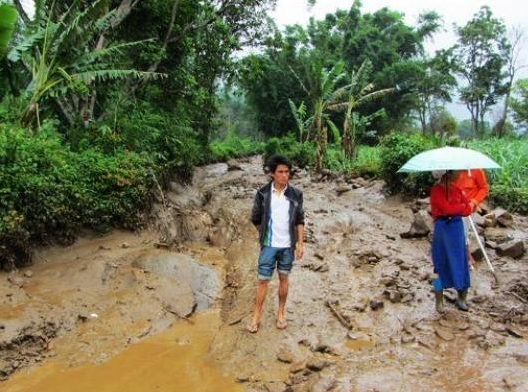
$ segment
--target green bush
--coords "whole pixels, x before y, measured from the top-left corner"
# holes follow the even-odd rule
[[[153,162],[148,156],[130,152],[118,151],[111,157],[99,151],[88,149],[77,153],[70,150],[55,132],[53,124],[45,122],[40,132],[32,135],[17,127],[0,125],[0,260],[9,265],[29,260],[30,243],[47,242],[53,238],[65,243],[71,242],[80,227],[89,227],[99,229],[112,225],[130,228],[138,224],[140,215],[145,207],[152,184]]]
[[[297,141],[294,135],[290,134],[282,138],[275,137],[268,139],[264,149],[264,159],[266,160],[271,156],[275,154],[280,154],[285,156],[292,161],[293,164],[299,167],[304,168],[315,165],[315,148],[314,144],[310,142],[300,143]]]
[[[254,139],[240,137],[234,134],[229,134],[225,139],[213,141],[210,145],[211,157],[209,161],[220,162],[224,162],[230,159],[259,154],[264,151],[264,143],[253,140]]]
[[[381,141],[381,174],[387,185],[389,192],[411,194],[424,196],[428,194],[434,179],[429,172],[416,174],[397,173],[398,169],[406,163],[413,156],[427,150],[439,147],[439,141],[431,137],[426,137],[420,134],[404,134],[395,132],[384,137]]]
[[[369,178],[374,178],[381,177],[381,162],[380,147],[360,146],[355,160],[348,159],[340,148],[334,147],[328,149],[327,156],[327,166],[330,170],[340,172],[346,173]]]

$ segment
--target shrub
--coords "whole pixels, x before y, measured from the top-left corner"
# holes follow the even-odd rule
[[[411,134],[391,133],[383,138],[381,142],[381,174],[387,185],[389,192],[394,193],[399,192],[424,196],[427,195],[433,182],[431,174],[427,172],[415,174],[397,173],[398,169],[402,166],[412,157],[421,152],[434,148],[439,147],[439,141],[434,138],[424,136],[420,134]]]
[[[359,146],[357,156],[355,160],[352,160],[346,157],[343,151],[339,148],[330,148],[327,153],[327,165],[330,170],[340,172],[352,174],[359,176],[375,178],[381,177],[381,160],[380,149],[379,147]]]
[[[264,151],[264,143],[253,140],[254,139],[240,137],[230,132],[225,139],[214,141],[210,144],[211,159],[206,160],[217,162],[219,161],[224,162],[230,159],[259,154]]]
[[[145,207],[151,187],[153,168],[152,160],[146,155],[122,151],[118,151],[112,156],[105,155],[100,151],[89,149],[76,153],[71,151],[54,131],[53,124],[45,122],[40,133],[32,135],[17,127],[0,125],[0,258],[7,266],[29,260],[30,244],[34,242],[48,242],[52,237],[64,243],[71,242],[79,228],[83,226],[99,229],[113,225],[129,228],[136,226]]]
[[[271,156],[275,154],[280,154],[285,156],[292,161],[293,164],[299,167],[304,168],[315,165],[315,148],[314,144],[310,142],[300,143],[297,141],[294,135],[290,134],[280,138],[275,137],[268,139],[264,149],[264,157],[265,161]]]

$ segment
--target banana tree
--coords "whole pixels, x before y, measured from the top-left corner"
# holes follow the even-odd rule
[[[316,144],[316,170],[320,172],[323,168],[325,159],[328,139],[328,126],[333,130],[337,129],[330,119],[327,113],[329,106],[335,102],[334,94],[336,85],[347,75],[343,72],[344,66],[343,62],[338,63],[328,71],[324,69],[321,62],[308,60],[304,62],[305,68],[303,78],[299,77],[292,69],[293,73],[300,83],[302,88],[310,99],[313,112],[311,127]]]
[[[373,83],[367,82],[371,66],[370,62],[366,60],[361,65],[357,72],[353,72],[351,76],[351,83],[339,89],[334,93],[333,100],[338,102],[330,104],[328,109],[332,111],[345,111],[345,117],[343,125],[342,148],[348,158],[355,159],[357,151],[357,129],[360,122],[356,109],[363,104],[374,100],[384,96],[393,91],[393,88],[389,88],[376,90]]]
[[[88,94],[88,84],[98,81],[113,81],[126,79],[130,77],[146,80],[164,77],[163,73],[145,72],[134,69],[122,69],[116,66],[125,49],[140,46],[143,42],[134,42],[115,44],[102,49],[91,50],[91,44],[98,35],[108,27],[117,16],[117,10],[107,11],[108,0],[96,0],[81,11],[79,1],[75,1],[60,17],[54,17],[53,6],[48,15],[42,8],[36,15],[36,19],[32,24],[34,32],[9,52],[8,59],[14,63],[22,63],[30,73],[31,77],[27,84],[23,95],[27,102],[26,110],[21,120],[22,125],[32,124],[35,119],[40,128],[39,113],[41,105],[53,100],[58,105],[67,121],[72,125],[79,119],[79,109],[83,100]]]
[[[0,4],[0,61],[4,58],[11,36],[14,30],[18,14],[15,7],[9,4],[3,3],[5,4]]]

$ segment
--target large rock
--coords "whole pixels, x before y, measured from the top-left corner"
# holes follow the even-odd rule
[[[483,216],[483,224],[482,226],[486,228],[495,227],[496,225],[496,218],[494,213],[489,213]]]
[[[418,238],[427,236],[432,230],[433,224],[433,220],[425,210],[421,210],[414,214],[413,218],[414,220],[408,232],[402,233],[399,235],[403,238]]]
[[[516,259],[522,257],[525,252],[524,244],[522,240],[515,240],[500,244],[496,249],[497,254],[500,256],[504,256],[511,257]]]
[[[493,228],[487,227],[484,233],[484,237],[485,237],[487,241],[491,241],[497,244],[499,244],[508,241],[510,238],[507,232],[506,233],[503,229],[497,228]]]
[[[492,211],[496,218],[496,221],[503,227],[512,227],[513,223],[513,216],[507,211],[501,208],[499,208]]]

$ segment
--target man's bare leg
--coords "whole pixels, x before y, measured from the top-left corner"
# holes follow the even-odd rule
[[[285,329],[287,326],[285,315],[285,308],[288,292],[289,281],[288,280],[288,275],[279,273],[279,305],[277,319],[277,328],[281,329]]]
[[[267,280],[259,280],[258,282],[256,298],[255,304],[254,315],[251,323],[245,328],[250,332],[254,333],[257,332],[261,321],[263,305],[266,297],[269,281]]]

